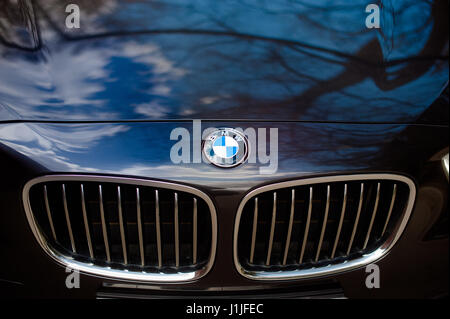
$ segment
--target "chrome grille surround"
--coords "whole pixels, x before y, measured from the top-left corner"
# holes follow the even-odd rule
[[[403,233],[412,212],[416,195],[416,188],[414,182],[406,176],[394,174],[351,174],[308,178],[289,181],[266,185],[250,191],[242,200],[238,208],[234,228],[233,256],[236,269],[243,276],[249,279],[266,281],[275,280],[288,280],[313,278],[334,275],[339,273],[356,269],[377,261],[384,257],[395,244]],[[310,203],[312,203],[312,192],[314,185],[321,184],[355,182],[363,183],[372,181],[389,181],[405,184],[409,190],[403,211],[389,234],[386,232],[386,239],[378,245],[376,249],[355,259],[343,261],[339,263],[329,263],[324,266],[314,266],[309,268],[268,271],[257,269],[249,269],[241,264],[238,250],[239,230],[244,207],[251,201],[258,203],[258,195],[269,192],[276,194],[276,190],[287,189],[301,186],[306,187],[310,185]],[[256,203],[253,215],[253,228],[251,236],[250,258],[253,259],[255,253],[254,248],[257,227],[254,221],[258,219],[258,207]],[[270,261],[269,252],[272,248],[273,234],[273,224],[276,217],[276,210],[274,207],[272,215],[269,239],[270,250],[268,250],[266,264]],[[293,206],[292,204],[286,241],[291,241],[292,231]],[[321,224],[318,241],[319,249],[316,257],[320,252],[323,236],[324,226]],[[329,188],[323,218],[327,224],[329,202]],[[304,234],[306,238],[310,219],[310,208],[309,206]],[[342,211],[345,212],[347,186],[346,183],[342,203]],[[336,237],[338,239],[343,217],[342,213]],[[302,247],[299,266],[302,262],[304,247]],[[374,207],[378,205],[378,193]],[[293,191],[292,200],[295,200],[295,192]],[[354,230],[350,236],[353,242]],[[362,210],[359,206],[357,217]],[[275,208],[276,195],[274,195],[274,206]],[[393,195],[397,190],[394,185]],[[280,259],[285,263],[286,257]],[[383,234],[387,225],[383,226]],[[372,212],[372,219],[376,218]],[[333,246],[333,255],[336,248]],[[370,227],[373,223],[371,219]],[[367,238],[364,243],[367,244]]]
[[[205,276],[211,269],[215,259],[217,239],[217,222],[216,211],[213,202],[204,192],[189,186],[168,182],[122,177],[68,174],[70,175],[48,175],[35,178],[26,183],[23,189],[22,197],[27,220],[38,243],[51,258],[60,264],[73,270],[77,270],[83,273],[90,274],[110,279],[117,279],[135,282],[173,283],[193,281]],[[77,260],[68,254],[62,253],[50,244],[41,230],[32,209],[30,198],[30,190],[34,185],[43,184],[52,182],[67,183],[71,182],[86,183],[109,183],[140,187],[149,187],[177,192],[189,193],[194,199],[194,209],[193,214],[197,219],[197,198],[203,200],[206,204],[210,214],[211,236],[211,241],[209,257],[207,262],[202,268],[189,271],[169,273],[159,272],[131,271],[127,269],[115,269],[107,266]],[[64,208],[73,251],[75,251],[70,223],[67,212],[67,204],[64,197]],[[92,258],[92,245],[89,232],[85,231],[89,248],[89,253]],[[120,204],[119,205],[121,238],[123,244],[123,225]],[[85,216],[86,210],[82,197],[82,215],[88,230]],[[139,204],[135,204],[139,206],[137,224],[141,225]],[[55,237],[54,225],[50,220],[51,232]],[[103,204],[100,204],[102,213],[102,224],[104,227]],[[45,195],[45,204],[48,214],[48,197]],[[197,249],[194,249],[194,260],[197,260]],[[141,245],[142,234],[139,230],[139,242]],[[118,202],[120,203],[120,186],[118,192]],[[194,222],[195,232],[197,229],[197,221]],[[125,246],[122,245],[124,253],[126,254]],[[108,240],[105,236],[105,243],[108,244]],[[45,194],[47,194],[46,186],[44,186]],[[160,247],[158,247],[159,257],[160,259]],[[142,245],[139,250],[142,254]],[[81,192],[83,198],[84,194],[82,190]],[[105,248],[108,252],[110,248]],[[136,197],[139,198],[139,192]]]

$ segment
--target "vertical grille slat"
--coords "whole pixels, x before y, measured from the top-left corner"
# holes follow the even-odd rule
[[[83,176],[77,177],[73,175],[63,177],[54,175],[24,186],[27,193],[27,216],[30,223],[41,235],[35,238],[46,241],[41,246],[45,249],[49,249],[49,254],[72,268],[107,276],[140,280],[171,281],[184,281],[201,277],[211,269],[213,262],[217,237],[217,224],[214,205],[207,195],[199,190],[187,186],[164,182],[106,177]]]
[[[383,236],[385,232],[389,221],[391,216],[395,201],[397,192],[397,184],[394,184],[393,188],[392,197],[388,213],[384,226],[382,231],[381,236]]]
[[[254,258],[254,254],[256,238],[257,231],[258,215],[258,197],[256,197],[254,201],[253,221],[252,234],[251,242],[250,255],[250,259],[249,257],[250,263],[253,263]]]
[[[300,264],[303,262],[304,254],[307,242],[310,225],[312,208],[313,202],[313,189],[311,186],[309,189],[309,197],[308,212],[307,217],[304,234],[303,238],[301,251],[298,264],[299,263]]]
[[[197,241],[198,235],[197,236],[198,226],[198,219],[197,202],[197,198],[194,197],[193,202],[193,254],[192,258],[193,260],[193,264],[196,264],[197,262],[197,245],[198,245]]]
[[[48,186],[44,185],[44,197],[46,210],[47,216],[51,230],[52,234],[54,240],[57,241],[57,238],[53,222],[53,220],[50,209],[49,204],[48,196],[47,187]]]
[[[62,184],[62,191],[64,210],[66,220],[67,228],[69,235],[71,246],[72,252],[76,253],[76,248],[74,239],[72,229],[70,218],[68,210],[67,200],[65,184]]]
[[[339,269],[359,265],[356,261],[360,259],[369,259],[380,254],[371,254],[378,249],[384,250],[391,246],[382,243],[399,239],[390,232],[402,230],[406,224],[403,219],[410,215],[415,195],[415,184],[407,178],[399,175],[390,174],[356,175],[316,178],[267,185],[251,191],[244,199],[238,209],[235,232],[235,247],[234,256],[238,271],[248,277],[258,279],[259,276],[270,278],[290,278],[306,274],[328,272],[332,269]]]
[[[179,221],[178,200],[178,195],[176,192],[174,195],[174,230],[175,236],[174,234],[175,248],[175,266],[179,268],[180,260],[179,237]]]
[[[139,187],[136,187],[136,203],[137,211],[136,209],[137,219],[138,235],[140,256],[141,266],[145,266],[145,256],[144,247],[143,230],[142,221],[141,204],[140,191]]]
[[[371,217],[370,223],[367,232],[364,243],[363,248],[364,250],[367,246],[371,233],[375,218],[377,213],[380,195],[380,191],[381,185],[380,183],[377,183],[377,190],[374,207],[373,210]]]
[[[161,236],[161,228],[160,221],[159,200],[159,194],[158,190],[155,190],[155,210],[156,228],[156,232],[157,250],[158,264],[158,268],[162,268],[162,257]]]
[[[285,248],[284,252],[282,265],[286,265],[291,240],[293,223],[294,219],[295,209],[295,189],[291,189],[291,204],[289,221],[288,230],[286,238]]]
[[[94,257],[93,249],[90,231],[89,225],[86,208],[85,200],[84,185],[82,184],[81,183],[80,188],[81,203],[83,218],[84,226],[85,228],[86,238],[88,246],[90,258],[93,259]]]
[[[102,229],[103,238],[105,249],[107,262],[111,262],[110,248],[109,245],[107,229],[104,209],[103,194],[102,185],[98,185],[99,193],[99,201],[100,213]]]
[[[319,259],[320,253],[322,246],[323,240],[325,233],[327,223],[328,219],[329,208],[330,204],[330,196],[331,190],[330,185],[327,185],[327,192],[326,205],[325,209],[323,222],[322,225],[321,232],[317,249],[315,258],[315,262],[317,262]]]
[[[335,255],[336,250],[339,240],[341,234],[342,226],[344,219],[347,201],[347,184],[345,184],[344,188],[343,201],[338,228],[331,255],[331,259],[333,259]]]
[[[128,264],[127,249],[124,226],[123,220],[122,203],[121,189],[119,185],[117,188],[118,214],[119,222],[121,241],[123,257],[123,262],[126,266]]]
[[[266,265],[269,265],[272,253],[273,241],[275,229],[276,220],[277,204],[277,194],[275,191],[273,194],[273,204],[272,215],[270,231],[269,237],[269,241],[267,254]]]
[[[352,247],[355,236],[357,230],[361,212],[364,198],[364,183],[361,183],[360,190],[360,196],[357,211],[356,216],[353,227],[350,239],[346,253],[348,255],[349,255]]]

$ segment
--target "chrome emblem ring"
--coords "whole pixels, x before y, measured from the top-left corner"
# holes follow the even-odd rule
[[[242,163],[246,160],[248,153],[248,142],[244,134],[234,129],[228,128],[223,128],[215,131],[208,135],[204,141],[203,148],[203,153],[206,159],[214,165],[225,168],[229,168],[234,167]]]

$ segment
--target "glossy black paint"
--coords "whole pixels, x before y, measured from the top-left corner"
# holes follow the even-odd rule
[[[314,1],[314,5],[295,1],[281,0],[262,4],[256,1],[143,1],[81,1],[81,29],[65,28],[65,5],[71,1],[32,1],[24,10],[30,19],[19,19],[21,11],[11,5],[3,4],[6,27],[1,29],[0,37],[4,45],[0,47],[0,120],[52,120],[75,121],[79,120],[186,119],[282,120],[409,123],[416,122],[447,85],[448,79],[448,1],[388,1],[382,4],[381,29],[367,29],[365,25],[367,1],[361,0],[330,5],[327,1]],[[442,122],[443,117],[423,118],[426,123]]]
[[[18,28],[0,28],[0,236],[0,294],[34,297],[94,297],[100,292],[104,294],[173,295],[238,295],[242,292],[260,295],[291,291],[308,294],[318,290],[341,289],[347,297],[436,297],[448,295],[448,235],[425,241],[426,234],[448,211],[448,182],[443,175],[440,158],[448,149],[448,89],[443,89],[448,81],[448,2],[385,2],[383,33],[363,28],[365,0],[330,8],[316,1],[314,6],[279,1],[263,5],[252,5],[249,1],[225,2],[133,2],[93,1],[79,2],[89,16],[81,30],[64,30],[65,1],[34,1],[23,8],[35,17],[35,34],[26,28],[20,32],[21,20],[11,13],[9,21]],[[219,230],[216,261],[211,272],[199,282],[171,285],[130,285],[121,289],[113,286],[119,282],[81,275],[81,289],[66,289],[64,268],[51,261],[39,247],[30,230],[23,211],[21,193],[24,184],[33,177],[55,173],[103,174],[175,181],[200,188],[211,196],[217,209]],[[362,269],[319,280],[262,283],[244,279],[234,268],[232,256],[232,238],[236,209],[243,196],[256,186],[313,175],[391,172],[407,175],[415,181],[418,191],[414,212],[404,234],[389,254],[378,263],[382,272],[382,289],[368,290],[364,283],[367,273]],[[268,164],[246,163],[230,171],[204,163],[173,164],[170,159],[170,150],[176,141],[170,140],[170,132],[177,127],[186,128],[193,136],[191,119],[203,119],[202,127],[278,128],[278,168],[275,174],[261,175],[258,168]],[[397,22],[414,18],[414,23]]]
[[[259,168],[268,166],[259,162],[242,165],[232,169],[224,169],[212,165],[205,159],[200,163],[193,163],[193,157],[191,153],[190,163],[172,163],[170,156],[171,149],[180,139],[170,140],[171,131],[177,128],[186,128],[191,135],[190,150],[193,154],[193,124],[188,122],[165,122],[56,124],[52,123],[19,123],[7,124],[0,127],[0,143],[15,150],[41,166],[45,172],[68,172],[110,174],[145,177],[189,183],[225,192],[235,193],[245,191],[256,185],[273,181],[317,174],[328,174],[370,170],[375,171],[393,171],[411,175],[420,170],[427,158],[443,149],[448,143],[448,127],[395,124],[348,124],[279,122],[208,122],[202,121],[202,129],[213,127],[225,127],[266,129],[267,135],[270,128],[278,130],[278,170],[272,174],[261,174]],[[260,152],[254,148],[251,154]],[[268,142],[267,153],[270,146]]]

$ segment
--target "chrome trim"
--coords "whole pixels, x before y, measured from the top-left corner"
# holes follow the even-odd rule
[[[104,209],[103,196],[102,189],[102,185],[99,185],[99,203],[101,219],[102,227],[102,231],[105,248],[106,256],[107,261],[110,262],[111,261],[109,243],[107,231],[106,224]]]
[[[379,182],[377,185],[377,193],[375,202],[373,210],[371,219],[367,233],[364,243],[362,250],[363,249],[365,249],[367,247],[368,241],[369,240],[373,225],[376,215],[378,208],[380,193],[381,184]]]
[[[85,203],[84,187],[82,183],[80,186],[81,198],[81,202],[83,218],[85,229],[86,237],[88,245],[89,253],[91,258],[94,258],[93,250],[90,232],[87,216],[87,213]]]
[[[25,184],[22,195],[26,216],[32,231],[36,239],[45,252],[54,260],[63,266],[85,273],[106,278],[136,282],[175,283],[182,283],[191,282],[205,276],[211,269],[215,259],[217,240],[217,219],[215,206],[212,201],[204,192],[192,187],[174,183],[133,178],[103,176],[95,175],[83,175],[71,174],[69,175],[50,175],[34,178]],[[167,189],[189,193],[205,201],[210,211],[212,232],[211,241],[210,257],[208,262],[204,268],[194,271],[184,273],[180,272],[172,274],[161,273],[152,273],[133,271],[125,271],[79,262],[68,256],[56,251],[49,245],[44,236],[40,231],[32,211],[29,196],[29,190],[34,184],[56,181],[63,182],[67,181],[90,182],[104,182],[119,183],[138,186],[146,186]]]
[[[273,243],[274,231],[275,231],[276,215],[277,195],[277,194],[275,191],[273,194],[273,206],[272,215],[270,232],[269,237],[269,243],[268,248],[266,261],[266,265],[269,265],[270,263],[271,256]]]
[[[346,254],[349,255],[354,239],[356,233],[357,227],[359,223],[360,213],[361,213],[364,196],[364,183],[361,183],[360,194],[360,198],[357,211],[357,215],[356,215],[354,224],[351,236]]]
[[[65,216],[70,240],[72,249],[73,252],[76,253],[76,249],[71,225],[70,218],[68,211],[67,201],[65,188],[65,184],[62,184],[62,185],[63,204]]]
[[[441,162],[445,175],[447,179],[448,182],[449,180],[449,153],[448,153],[442,157]]]
[[[232,168],[237,166],[243,163],[247,158],[250,152],[248,140],[246,136],[241,132],[232,128],[228,128],[224,127],[225,128],[219,128],[210,133],[207,137],[203,139],[202,146],[202,154],[209,163],[218,167],[223,168]],[[242,140],[242,145],[244,149],[244,152],[239,160],[232,164],[214,162],[210,157],[207,152],[207,148],[209,143],[211,143],[211,138],[215,135],[222,135],[223,132],[230,132],[234,134],[239,136]],[[236,154],[235,156],[232,158],[236,158]]]
[[[288,252],[289,250],[292,232],[293,221],[295,212],[295,189],[292,189],[291,194],[291,207],[289,223],[287,236],[286,240],[284,253],[282,266],[283,265],[285,265],[287,261]]]
[[[322,245],[325,232],[327,223],[329,210],[330,202],[331,189],[330,185],[327,185],[327,200],[325,209],[324,218],[321,230],[320,239],[319,237],[319,242],[315,258],[316,263],[317,262],[319,258]]]
[[[178,194],[174,192],[174,228],[175,234],[174,238],[175,242],[175,266],[179,268],[179,222],[178,203]]]
[[[299,264],[301,264],[303,260],[305,248],[307,243],[307,240],[309,232],[311,216],[312,209],[313,195],[313,189],[314,188],[310,187],[309,194],[309,201],[307,219],[305,227],[305,230],[302,245],[301,252],[299,260]]]
[[[162,258],[161,237],[160,219],[159,202],[159,194],[158,190],[155,190],[155,213],[156,233],[157,247],[158,267],[161,268],[162,266]]]
[[[139,245],[141,261],[141,266],[145,266],[145,256],[143,240],[142,216],[141,213],[140,196],[140,192],[139,187],[136,187],[136,193],[137,217],[138,237],[139,241]]]
[[[258,209],[258,197],[255,198],[255,203],[253,219],[253,224],[252,235],[251,246],[249,262],[253,264],[254,254],[255,245],[257,229]]]
[[[117,188],[118,209],[119,226],[120,230],[121,240],[122,249],[124,261],[124,265],[128,264],[127,252],[126,243],[125,233],[123,221],[122,203],[121,196],[121,190],[119,185]]]
[[[198,222],[197,202],[197,198],[194,197],[193,200],[193,257],[193,264],[195,265],[197,262],[197,239],[198,237],[197,232],[198,226],[197,222]]]
[[[45,204],[47,215],[50,225],[52,233],[53,236],[55,241],[57,242],[56,232],[55,231],[52,218],[50,209],[48,199],[47,185],[44,185],[44,196]]]
[[[334,243],[331,255],[331,259],[333,259],[335,255],[336,250],[339,240],[343,222],[345,214],[347,199],[347,184],[345,184],[344,189],[344,194],[343,201],[340,218],[338,227]]]
[[[391,214],[393,209],[396,197],[397,189],[397,184],[394,184],[393,188],[393,192],[391,201],[389,209],[387,218],[386,219],[385,224],[383,228],[381,236],[383,236],[385,232],[387,226],[390,219]]]
[[[240,274],[246,278],[256,280],[283,280],[302,279],[328,276],[343,272],[360,268],[368,264],[379,261],[388,253],[399,239],[403,232],[407,224],[411,214],[416,196],[416,187],[414,182],[405,175],[387,174],[362,174],[316,177],[277,183],[263,186],[250,191],[243,199],[238,208],[235,223],[234,231],[233,254],[235,267]],[[264,192],[273,191],[282,188],[290,188],[305,185],[312,185],[322,183],[361,181],[366,180],[390,180],[405,183],[409,188],[409,195],[405,209],[399,221],[396,225],[392,233],[378,249],[357,259],[347,261],[343,263],[307,269],[287,271],[272,272],[256,271],[249,271],[243,268],[239,263],[237,241],[241,216],[246,203],[257,195]]]

